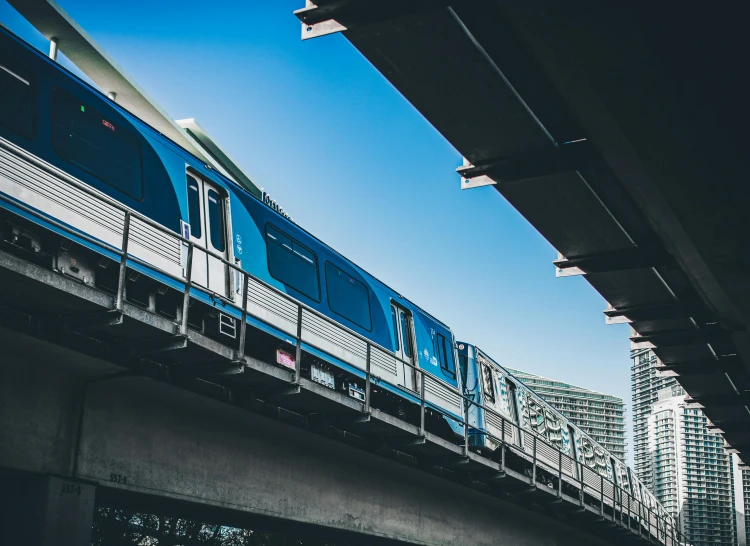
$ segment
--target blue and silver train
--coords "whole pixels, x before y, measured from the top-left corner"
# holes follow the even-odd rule
[[[241,187],[6,30],[0,28],[0,243],[6,249],[82,283],[109,292],[119,289],[118,262],[127,253],[127,300],[179,321],[181,297],[190,276],[190,326],[224,341],[237,343],[238,322],[245,316],[248,323],[245,352],[260,359],[294,367],[313,380],[364,401],[367,361],[374,381],[372,405],[408,418],[416,415],[423,393],[428,416],[427,429],[460,443],[464,437],[464,415],[468,415],[470,448],[492,454],[501,440],[518,447],[520,465],[532,455],[554,470],[560,450],[565,456],[565,483],[582,483],[593,492],[603,483],[616,483],[656,510],[661,508],[628,469],[479,350],[468,344],[456,344],[451,329]],[[297,336],[302,339],[300,364],[294,351]]]
[[[196,244],[191,259],[191,279],[205,290],[193,290],[191,295],[216,317],[218,332],[234,336],[239,312],[224,302],[241,303],[244,289],[248,290],[248,321],[258,330],[283,343],[296,334],[297,300],[331,320],[327,322],[314,313],[304,313],[302,324],[303,351],[317,365],[314,378],[331,385],[341,383],[355,396],[362,397],[367,345],[352,332],[378,345],[371,353],[372,374],[381,379],[377,391],[395,401],[415,401],[417,379],[410,365],[426,371],[425,394],[429,406],[459,418],[462,413],[452,331],[438,320],[239,186],[7,31],[0,28],[0,192],[11,199],[0,206],[25,222],[6,220],[6,232],[17,241],[24,241],[36,255],[48,255],[52,266],[64,274],[107,290],[114,282],[99,257],[120,260],[111,250],[122,249],[124,212],[110,204],[112,200],[160,225],[161,231],[135,218],[131,224],[128,252],[141,262],[127,265],[149,280],[138,284],[149,287],[156,283],[181,289],[186,267],[185,243],[169,233],[179,234]],[[31,207],[48,218],[95,239],[96,244],[60,229],[54,224],[28,214],[13,203]],[[157,289],[155,309],[168,315],[176,314],[174,303]],[[220,258],[252,274],[247,287],[240,286],[239,275]],[[138,298],[139,286],[129,287],[129,296]],[[60,242],[60,237],[76,242],[74,249]],[[445,419],[446,427],[457,427],[454,419]],[[58,235],[58,239],[43,236],[46,231]],[[191,307],[191,318],[201,314]],[[289,364],[289,354],[280,360]]]

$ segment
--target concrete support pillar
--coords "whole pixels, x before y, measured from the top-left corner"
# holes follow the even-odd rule
[[[44,516],[42,538],[39,546],[90,546],[95,505],[95,486],[54,477],[50,477],[45,480],[42,491],[44,506]]]
[[[90,546],[95,502],[95,487],[75,481],[54,477],[30,477],[15,482],[18,486],[16,508],[14,521],[3,521],[4,530],[0,531],[0,540],[4,532],[8,544],[20,544],[32,546]]]

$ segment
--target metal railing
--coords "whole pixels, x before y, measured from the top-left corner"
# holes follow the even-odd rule
[[[594,494],[586,492],[586,487],[596,490],[584,481],[584,469],[591,469],[536,434],[517,425],[495,410],[477,402],[423,369],[397,356],[390,350],[370,340],[274,287],[206,248],[198,246],[199,251],[221,262],[241,279],[241,304],[237,305],[233,300],[212,292],[192,280],[194,256],[196,244],[192,241],[97,191],[0,138],[0,145],[91,196],[101,200],[124,214],[123,230],[120,249],[84,233],[0,192],[0,200],[73,236],[96,246],[119,257],[118,281],[112,311],[122,313],[126,296],[127,264],[138,264],[176,281],[184,286],[181,310],[175,321],[178,335],[188,338],[190,299],[194,289],[219,300],[235,309],[241,317],[238,345],[234,359],[236,363],[244,363],[248,321],[248,283],[252,280],[297,306],[295,341],[295,357],[292,384],[300,385],[303,346],[303,312],[309,313],[365,343],[366,351],[364,375],[365,385],[365,398],[362,404],[362,411],[370,414],[372,406],[372,383],[385,384],[405,393],[412,400],[417,398],[419,403],[418,437],[425,437],[427,406],[463,428],[463,456],[468,458],[470,450],[470,429],[477,435],[489,437],[497,443],[500,450],[500,471],[505,473],[508,451],[531,463],[529,485],[536,488],[540,469],[558,480],[557,497],[563,499],[563,482],[578,488],[580,508],[585,509],[587,494],[590,500],[589,507],[595,501]],[[600,474],[598,513],[603,519],[607,507],[612,508],[612,520],[616,522],[619,511],[621,526],[625,515],[623,499],[627,498],[628,529],[632,532],[635,519],[639,536],[646,534],[647,540],[669,545],[688,545],[687,540],[665,516],[655,515],[644,502]],[[178,241],[187,248],[184,277],[177,276],[130,254],[128,250],[133,219],[140,221]],[[386,381],[372,373],[372,349],[378,349],[408,368],[419,378],[416,390]],[[435,403],[427,402],[425,384],[428,376],[443,385],[462,401],[462,416],[456,415]],[[471,406],[500,418],[501,438],[484,429],[480,429],[470,423],[469,414]],[[540,442],[558,453],[557,467],[539,458],[538,449]],[[520,444],[523,432],[528,432],[533,439],[531,456]],[[506,423],[515,430],[520,445],[510,443],[505,439]],[[576,468],[577,477],[563,472],[563,460],[568,458],[570,468]],[[255,319],[275,328],[271,322],[254,314]],[[612,487],[612,496],[605,494],[605,482]],[[326,349],[312,345],[327,354]]]

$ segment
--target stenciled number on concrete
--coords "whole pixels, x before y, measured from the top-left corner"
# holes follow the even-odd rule
[[[72,484],[63,484],[61,487],[61,493],[71,495],[75,494],[77,495],[81,495],[81,486]]]
[[[115,473],[111,473],[110,476],[109,481],[114,483],[127,485],[127,478],[126,476]]]

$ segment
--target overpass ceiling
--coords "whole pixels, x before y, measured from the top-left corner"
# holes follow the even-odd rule
[[[585,0],[504,2],[493,0],[317,0],[295,14],[301,19],[303,39],[339,30],[401,92],[472,165],[459,169],[464,180],[486,175],[496,182],[495,188],[527,218],[565,257],[556,263],[560,272],[583,271],[591,285],[611,304],[610,319],[632,322],[634,346],[652,347],[668,373],[674,375],[736,450],[750,464],[750,335],[750,281],[747,210],[750,197],[747,154],[747,90],[739,52],[744,51],[742,20],[723,11],[640,2],[616,4]]]

